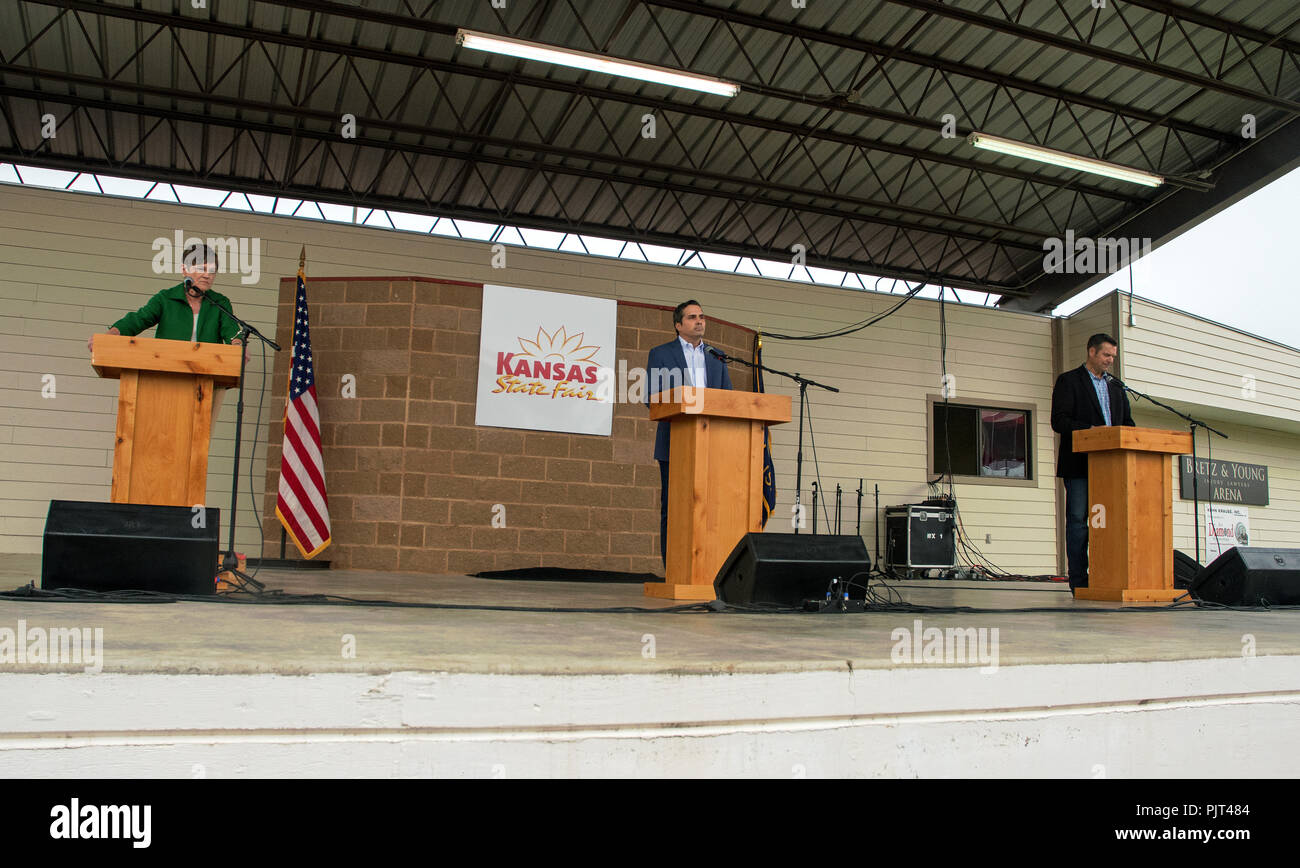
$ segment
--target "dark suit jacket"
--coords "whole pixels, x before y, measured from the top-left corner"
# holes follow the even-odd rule
[[[659,392],[672,387],[690,384],[686,372],[686,362],[679,338],[675,337],[672,341],[655,347],[649,351],[647,366],[649,377],[647,400]],[[708,343],[705,342],[706,388],[732,389],[732,385],[727,368],[722,362],[707,352]],[[670,447],[670,421],[659,421],[656,435],[654,458],[661,461],[669,461]]]
[[[1065,478],[1086,477],[1088,473],[1087,453],[1075,453],[1072,447],[1072,432],[1104,425],[1105,421],[1091,377],[1085,366],[1081,364],[1078,368],[1065,372],[1057,378],[1052,396],[1051,425],[1053,430],[1061,435],[1056,476]],[[1135,425],[1127,395],[1117,383],[1107,383],[1112,424]]]

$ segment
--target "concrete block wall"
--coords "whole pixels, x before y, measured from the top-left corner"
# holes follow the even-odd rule
[[[659,469],[653,458],[654,426],[642,405],[616,404],[609,437],[484,427],[474,425],[482,284],[414,277],[352,278],[308,280],[308,302],[333,542],[323,554],[335,567],[453,574],[548,566],[662,574],[658,543]],[[648,349],[673,337],[671,307],[619,301],[617,319],[617,359],[629,369],[644,367]],[[274,509],[280,462],[279,422],[273,427],[266,465],[266,556],[279,556],[280,527]],[[751,358],[753,331],[711,319],[706,340],[741,358]],[[279,295],[277,341],[291,346],[295,280],[283,279]],[[273,383],[272,419],[283,418],[289,352],[277,354]],[[750,369],[733,364],[732,381],[736,389],[752,388]],[[355,398],[342,396],[345,374],[355,376]],[[492,525],[503,507],[505,527]],[[298,557],[290,542],[286,555]]]

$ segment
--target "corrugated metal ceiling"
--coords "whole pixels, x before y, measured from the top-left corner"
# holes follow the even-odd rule
[[[1177,201],[1185,223],[1223,199],[1205,192],[1233,163],[1249,165],[1254,145],[1279,130],[1299,160],[1300,44],[1289,38],[1298,22],[1293,0],[1111,0],[1103,7],[1052,0],[811,0],[801,9],[788,0],[587,0],[430,2],[426,0],[211,0],[197,11],[188,0],[13,0],[0,13],[0,159],[574,232],[784,260],[795,243],[806,246],[808,264],[967,287],[1024,300],[1044,285],[1042,241],[1056,235],[1116,235],[1132,217]],[[732,100],[467,51],[451,36],[459,26],[727,78],[743,87]],[[1171,175],[1173,184],[1156,190],[977,151],[962,136],[973,129]],[[40,117],[50,111],[60,120],[57,139],[40,138]],[[341,136],[343,114],[357,117],[357,138]],[[1257,139],[1240,135],[1246,114],[1256,117]],[[953,115],[958,136],[941,135],[945,115]],[[655,116],[655,138],[641,135],[647,114]]]

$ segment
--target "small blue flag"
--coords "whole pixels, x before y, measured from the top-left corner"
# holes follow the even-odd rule
[[[764,528],[775,506],[776,491],[773,462],[770,443],[770,431],[768,426],[764,426],[763,470],[761,493],[762,503],[762,525]],[[754,359],[755,365],[762,365],[762,347],[761,334],[756,334],[755,340]],[[755,391],[760,393],[764,392],[762,368],[755,368]]]

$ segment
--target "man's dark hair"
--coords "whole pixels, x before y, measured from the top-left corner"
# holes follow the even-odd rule
[[[703,307],[698,301],[692,299],[681,303],[674,308],[673,317],[674,324],[682,324],[684,313],[685,308],[692,305]]]
[[[200,243],[195,243],[187,246],[183,253],[183,265],[192,268],[198,268],[209,262],[213,263],[216,268],[220,268],[217,252],[206,244]]]
[[[1098,348],[1103,344],[1108,343],[1118,347],[1118,342],[1112,337],[1105,333],[1097,333],[1090,337],[1087,344],[1087,350],[1091,351],[1093,348]]]

